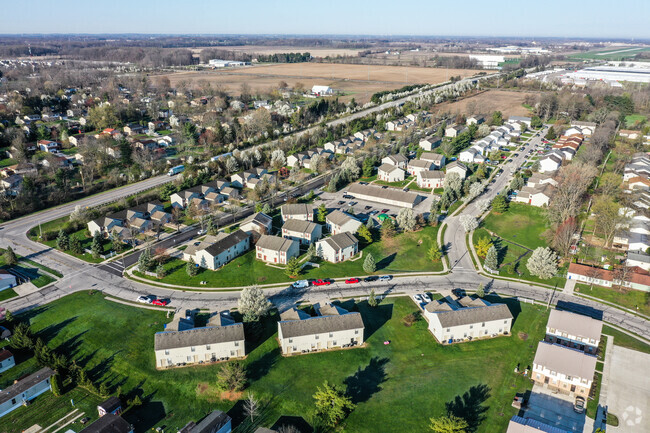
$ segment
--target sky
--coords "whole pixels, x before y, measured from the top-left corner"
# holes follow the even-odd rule
[[[616,38],[650,39],[650,0],[583,0],[579,1],[555,0],[516,1],[510,0],[415,0],[405,1],[383,0],[175,0],[4,0],[0,2],[0,34],[69,33],[110,34],[132,33],[153,34],[225,34],[364,35],[487,36]]]

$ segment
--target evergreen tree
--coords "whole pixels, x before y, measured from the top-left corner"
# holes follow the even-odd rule
[[[17,256],[16,255],[11,246],[8,246],[6,250],[3,255],[6,264],[11,267],[11,266],[15,266],[18,262]]]
[[[431,261],[436,262],[440,261],[442,257],[442,252],[439,247],[438,243],[434,240],[432,244],[427,253],[428,257]]]
[[[327,222],[326,221],[327,211],[326,205],[323,203],[318,207],[317,212],[317,218],[318,222],[323,223]]]
[[[57,397],[61,395],[61,390],[60,377],[58,373],[51,377],[50,383],[51,387],[51,392],[52,390],[53,395]]]
[[[165,277],[167,272],[163,264],[161,263],[159,263],[156,268],[156,272],[157,278],[161,279]]]
[[[393,218],[386,218],[382,223],[381,229],[381,233],[382,239],[388,239],[393,238],[396,232],[394,223],[392,219]]]
[[[66,232],[62,229],[58,232],[58,236],[56,240],[56,245],[58,250],[65,251],[69,249],[69,237]]]
[[[373,239],[372,238],[372,234],[367,226],[363,225],[361,225],[358,230],[357,232],[358,236],[365,240],[368,244],[372,243]]]
[[[292,257],[287,263],[285,270],[285,274],[291,278],[297,277],[300,273],[301,269],[301,266],[299,261],[296,257]]]
[[[93,237],[91,245],[91,250],[93,257],[98,258],[103,252],[103,239],[101,233],[98,232],[97,231]]]
[[[495,246],[493,245],[488,249],[487,254],[484,263],[485,266],[490,269],[494,271],[498,270],[498,254]]]
[[[80,240],[77,236],[73,236],[70,238],[69,247],[70,251],[75,254],[83,254],[84,250]]]
[[[311,243],[308,248],[307,252],[306,253],[306,261],[310,261],[314,259],[316,257],[316,253],[315,244],[313,243]]]
[[[190,258],[190,259],[186,265],[186,272],[188,276],[193,277],[197,275],[198,271],[196,264],[193,258]]]
[[[378,304],[378,300],[376,296],[374,288],[372,288],[369,294],[368,299],[368,305],[371,307],[376,307]]]
[[[476,294],[479,298],[483,298],[485,295],[485,289],[483,284],[480,284],[477,289]]]
[[[108,386],[106,382],[102,382],[100,385],[99,390],[99,394],[103,397],[107,397],[110,395],[110,391]]]
[[[373,255],[371,254],[366,254],[366,258],[364,260],[363,266],[363,270],[368,273],[372,273],[376,271],[376,262]]]
[[[142,272],[146,272],[151,271],[153,265],[153,261],[150,249],[147,245],[140,255],[138,259],[138,269]]]
[[[506,199],[504,195],[500,194],[501,195],[496,196],[492,202],[492,209],[495,211],[493,212],[502,213],[508,210],[509,204]]]

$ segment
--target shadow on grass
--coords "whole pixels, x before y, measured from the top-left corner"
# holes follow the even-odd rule
[[[282,427],[287,431],[292,431],[291,428],[293,428],[296,433],[312,433],[315,431],[312,427],[304,418],[297,416],[281,416],[272,427],[272,430],[279,431]]]
[[[397,253],[393,253],[386,257],[385,257],[376,264],[376,270],[381,270],[386,268],[393,262],[397,255]]]
[[[481,384],[472,387],[461,396],[459,395],[445,404],[447,412],[452,415],[465,419],[468,424],[468,432],[475,432],[481,423],[486,418],[485,413],[490,407],[482,405],[490,396],[490,388],[485,384]]]
[[[248,364],[246,369],[247,371],[247,377],[250,382],[254,382],[264,377],[273,367],[277,361],[281,354],[280,348],[278,347],[269,352],[265,353],[262,357]]]
[[[43,339],[43,341],[49,342],[57,335],[68,325],[72,323],[77,320],[78,316],[74,316],[56,324],[49,325],[36,333],[36,337]]]
[[[383,358],[373,357],[365,368],[360,367],[353,375],[346,378],[343,383],[347,386],[346,394],[351,398],[354,404],[362,403],[367,401],[376,393],[382,390],[380,385],[387,380],[387,376],[385,372],[385,367],[389,360],[388,358]]]
[[[502,297],[496,294],[489,294],[483,298],[491,303],[502,303],[507,305],[513,317],[512,324],[513,326],[518,316],[521,312],[521,304],[516,298]],[[494,280],[487,284],[491,288],[493,284]],[[486,291],[488,289],[486,286]]]
[[[365,332],[364,341],[368,339],[388,321],[392,318],[393,308],[393,304],[380,304],[375,307],[370,307],[366,302],[362,302],[357,305],[362,315],[365,328]]]
[[[98,363],[88,370],[88,375],[90,379],[97,382],[101,380],[110,370],[110,368],[113,363],[115,356],[122,351],[118,351]]]
[[[151,401],[153,394],[146,397],[141,406],[132,408],[126,411],[122,416],[124,419],[135,427],[135,431],[147,431],[153,428],[153,426],[165,418],[166,414],[163,403],[159,401]]]
[[[232,419],[232,425],[238,426],[232,431],[235,433],[255,433],[259,427],[270,424],[271,409],[274,398],[270,401],[261,403],[257,412],[252,418],[246,409],[246,402],[244,399],[238,400],[235,404],[227,413]]]
[[[85,330],[66,340],[59,345],[55,349],[57,353],[65,355],[67,359],[73,359],[78,352],[80,347],[83,343],[83,335],[89,331]],[[94,355],[96,351],[84,357],[77,362],[81,365],[83,368]]]

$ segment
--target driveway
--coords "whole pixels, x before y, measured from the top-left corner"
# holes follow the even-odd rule
[[[554,393],[548,389],[538,385],[534,385],[524,416],[570,432],[584,432],[586,413],[580,414],[576,413],[573,409],[573,398],[558,393]]]
[[[650,355],[618,346],[613,346],[611,361],[610,373],[606,404],[610,413],[616,415],[619,420],[619,427],[607,429],[614,432],[629,433],[645,433],[650,431],[650,399],[648,395],[650,391]]]

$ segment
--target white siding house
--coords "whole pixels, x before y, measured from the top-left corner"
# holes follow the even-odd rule
[[[56,373],[48,367],[44,367],[35,373],[0,391],[0,417],[4,416],[40,395],[50,390],[51,386],[50,379]]]
[[[316,254],[325,260],[335,263],[348,260],[358,253],[358,241],[355,236],[347,232],[343,232],[331,236],[316,243]]]

